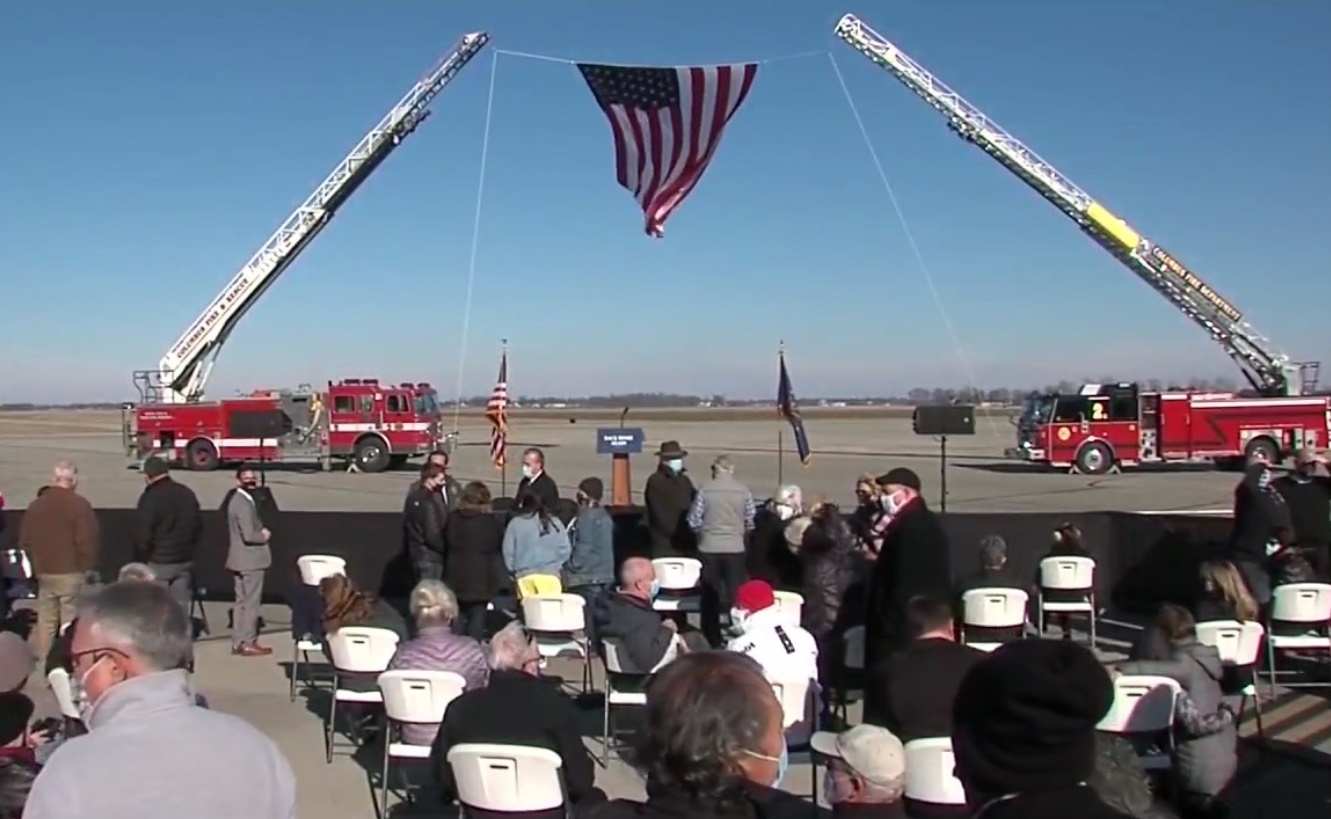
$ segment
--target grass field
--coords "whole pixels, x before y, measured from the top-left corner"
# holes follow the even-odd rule
[[[121,418],[119,410],[41,410],[30,411],[0,412],[0,435],[13,437],[88,433],[119,430]],[[727,421],[750,421],[776,416],[774,407],[671,407],[649,408],[630,408],[624,425],[634,426],[655,422],[696,423]],[[560,422],[617,425],[623,410],[608,408],[519,408],[510,409],[510,417],[515,423],[523,421],[547,424]],[[910,417],[913,409],[909,406],[845,407],[815,407],[801,408],[801,415],[810,420],[898,419]],[[463,408],[460,419],[472,423],[481,422],[485,408]],[[976,414],[1007,418],[1014,411],[1007,408],[979,408]],[[445,410],[444,417],[450,424],[454,415],[453,410]]]

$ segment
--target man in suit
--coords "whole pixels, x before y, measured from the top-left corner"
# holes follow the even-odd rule
[[[426,468],[435,465],[443,470],[443,480],[439,487],[438,492],[444,503],[445,511],[450,512],[457,509],[462,488],[461,484],[450,474],[450,454],[443,450],[434,450],[428,454],[425,462],[422,467],[421,476],[409,486],[408,494],[420,487]]]
[[[233,617],[232,653],[238,656],[253,657],[271,655],[273,650],[258,643],[259,619],[265,575],[272,562],[270,546],[271,532],[264,525],[253,493],[258,488],[258,477],[252,468],[243,466],[236,471],[236,489],[230,494],[225,507],[229,543],[226,567],[234,576],[235,604]]]
[[[520,500],[523,495],[530,493],[540,498],[545,510],[551,514],[557,514],[560,497],[556,482],[546,473],[544,455],[541,449],[533,447],[525,450],[522,456],[522,469],[523,477],[519,483],[515,495],[515,500]]]

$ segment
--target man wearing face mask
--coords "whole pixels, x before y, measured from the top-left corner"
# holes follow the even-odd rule
[[[918,596],[949,600],[952,580],[948,537],[938,518],[927,506],[921,494],[921,480],[912,469],[897,467],[877,478],[883,511],[892,518],[885,530],[880,555],[874,563],[868,586],[865,646],[865,668],[871,668],[896,651],[906,646],[911,638],[907,613],[909,601]],[[865,721],[881,724],[883,704],[866,692]]]
[[[681,635],[676,621],[664,618],[651,605],[661,590],[651,561],[644,558],[630,558],[621,565],[618,589],[599,597],[596,618],[596,633],[601,640],[613,642],[620,651],[625,673],[644,674],[652,672],[675,659],[681,653],[709,647],[696,632]]]
[[[768,679],[790,682],[809,680],[811,685],[816,687],[818,674],[818,645],[812,635],[782,612],[777,605],[772,587],[762,580],[748,580],[737,589],[735,603],[730,612],[731,621],[741,632],[726,645],[727,650],[747,655],[759,663]]]
[[[827,760],[824,780],[826,797],[836,819],[907,819],[904,808],[905,774],[905,753],[902,741],[885,728],[869,725],[858,725],[841,733],[816,732],[809,742],[814,751]]]
[[[658,468],[647,480],[644,497],[652,557],[693,557],[696,553],[696,538],[685,520],[697,490],[685,470],[685,459],[689,453],[676,441],[664,441],[656,454],[659,461]]]
[[[271,532],[263,524],[254,494],[258,487],[258,477],[252,468],[242,466],[236,473],[237,488],[230,495],[225,505],[229,544],[226,567],[234,578],[235,600],[233,620],[232,653],[239,656],[254,657],[272,655],[272,648],[259,645],[259,618],[265,574],[272,561],[270,548]]]
[[[522,471],[523,477],[519,483],[515,495],[515,501],[529,493],[537,495],[544,502],[544,508],[554,514],[559,508],[559,492],[556,482],[546,473],[544,455],[541,449],[533,447],[525,450],[522,456]]]
[[[757,664],[743,655],[727,652],[703,652],[682,657],[653,676],[646,686],[646,704],[634,759],[646,778],[646,800],[613,800],[586,816],[592,819],[805,819],[814,815],[817,809],[802,798],[782,790],[790,761],[782,729],[783,717],[781,705]]]
[[[1275,488],[1285,500],[1290,516],[1294,538],[1293,546],[1302,550],[1320,576],[1325,578],[1331,570],[1331,555],[1327,554],[1331,546],[1331,479],[1327,473],[1328,457],[1309,448],[1297,452],[1295,472],[1273,481]]]
[[[66,819],[90,815],[105,819],[154,819],[185,815],[195,819],[290,819],[296,815],[296,782],[289,763],[271,740],[244,719],[198,707],[185,666],[192,647],[187,613],[174,601],[168,589],[159,583],[131,581],[109,584],[81,601],[71,654],[75,700],[90,733],[66,741],[43,768],[32,789],[23,813],[25,819]]]

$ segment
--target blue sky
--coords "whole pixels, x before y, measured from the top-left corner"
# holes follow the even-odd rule
[[[1238,374],[1203,335],[998,165],[953,136],[939,115],[831,35],[841,13],[854,11],[1145,233],[1173,251],[1296,358],[1320,358],[1328,347],[1327,200],[1331,4],[1307,2],[1059,3],[1037,0],[865,3],[678,0],[675,4],[509,1],[84,2],[6,2],[0,13],[0,149],[8,160],[0,197],[0,400],[117,400],[131,396],[130,370],[151,366],[272,230],[462,31],[488,29],[496,48],[607,62],[678,64],[727,62],[828,49],[842,69],[979,383],[1015,386],[1079,378]],[[615,184],[609,128],[573,67],[500,55],[463,393],[489,390],[502,337],[510,340],[512,390],[522,395],[662,389],[759,397],[775,391],[775,346],[783,337],[800,394],[873,394],[969,380],[825,56],[765,65],[705,178],[656,242],[643,236],[636,204]],[[455,395],[491,55],[481,55],[436,102],[434,115],[375,175],[236,330],[218,363],[209,392],[354,376],[433,381]]]

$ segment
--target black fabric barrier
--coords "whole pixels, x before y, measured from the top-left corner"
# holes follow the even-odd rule
[[[1189,601],[1195,592],[1198,563],[1222,553],[1229,526],[1229,519],[1203,516],[1135,515],[1126,513],[1030,514],[950,513],[942,517],[949,536],[954,573],[965,574],[976,568],[978,543],[984,535],[1000,534],[1008,544],[1009,558],[1016,570],[1033,578],[1039,561],[1048,550],[1053,529],[1066,522],[1079,526],[1090,553],[1097,561],[1097,585],[1101,599],[1132,610],[1151,610],[1162,601]],[[396,513],[283,511],[276,522],[272,544],[274,563],[268,579],[266,598],[280,602],[284,591],[299,582],[295,558],[312,553],[336,555],[347,559],[349,576],[364,588],[375,589],[389,597],[404,596],[412,584],[412,571],[401,547],[401,516]],[[222,600],[230,596],[233,582],[224,567],[227,547],[224,520],[220,512],[205,511],[205,541],[196,561],[196,581],[205,596]],[[131,560],[136,511],[127,509],[97,510],[103,539],[99,571],[104,578],[114,578],[120,566]],[[614,508],[617,558],[648,553],[640,507]],[[9,549],[16,545],[20,511],[8,510],[0,514],[0,544]]]

